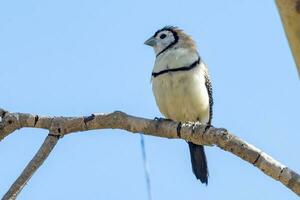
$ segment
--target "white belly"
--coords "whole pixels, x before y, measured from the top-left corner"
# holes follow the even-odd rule
[[[205,79],[203,73],[203,69],[198,66],[192,70],[188,71],[181,71],[168,73],[164,74],[152,79],[152,87],[156,102],[162,114],[167,118],[177,121],[199,121],[203,123],[207,123],[209,119],[209,99],[207,90],[205,84]]]

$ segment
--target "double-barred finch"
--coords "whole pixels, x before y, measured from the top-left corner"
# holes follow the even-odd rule
[[[194,122],[198,121],[211,126],[213,100],[212,95],[212,89],[207,67],[206,66],[201,59],[197,51],[195,43],[190,36],[186,34],[181,30],[176,27],[167,26],[157,31],[151,38],[150,38],[144,43],[152,47],[153,47],[156,55],[156,58],[152,74],[152,87],[155,98],[160,111],[166,118],[179,122]],[[203,146],[188,142],[189,146],[192,166],[193,171],[197,179],[206,184],[208,183],[208,171],[207,162]]]

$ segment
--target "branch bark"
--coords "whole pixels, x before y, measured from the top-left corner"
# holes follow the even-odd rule
[[[276,0],[276,2],[281,18],[285,31],[287,37],[289,42],[290,47],[294,57],[294,59],[296,63],[298,71],[298,75],[300,76],[300,0]]]
[[[291,190],[296,194],[300,196],[300,176],[295,172],[274,159],[270,156],[261,150],[237,137],[230,133],[226,129],[210,127],[206,132],[206,126],[199,123],[185,123],[181,125],[180,133],[178,135],[177,130],[179,123],[173,121],[163,120],[153,120],[137,117],[135,117],[119,111],[107,114],[93,114],[89,116],[73,117],[51,117],[35,115],[24,113],[11,113],[0,108],[0,141],[13,132],[18,129],[27,127],[47,129],[53,134],[61,136],[80,131],[85,131],[97,129],[122,129],[134,133],[142,133],[144,134],[172,139],[179,138],[198,144],[211,146],[215,145],[224,150],[230,152],[255,166],[267,175],[280,182]]]
[[[59,137],[52,135],[48,135],[44,141],[42,145],[31,161],[30,161],[21,174],[9,189],[7,193],[3,196],[2,200],[15,200],[23,188],[32,176],[43,163],[48,156],[51,152],[56,144],[59,138]]]

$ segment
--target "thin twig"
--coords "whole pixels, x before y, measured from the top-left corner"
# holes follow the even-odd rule
[[[44,141],[40,148],[33,158],[28,164],[17,179],[11,186],[8,191],[3,197],[2,200],[14,200],[32,176],[43,163],[46,159],[57,143],[58,139],[58,137],[53,135],[48,135]]]
[[[148,197],[148,200],[152,200],[152,197],[151,182],[149,170],[148,161],[146,151],[144,135],[142,134],[140,134],[140,138],[142,154],[143,164],[145,177],[146,181],[146,185]]]

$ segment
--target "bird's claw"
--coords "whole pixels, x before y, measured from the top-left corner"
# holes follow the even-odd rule
[[[166,121],[171,121],[173,120],[159,117],[155,117],[154,120],[155,121],[161,122]]]
[[[207,124],[205,128],[204,133],[206,133],[209,128],[214,128],[211,124]]]
[[[181,137],[181,130],[182,124],[180,121],[177,126],[177,135],[180,139]]]

